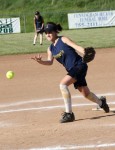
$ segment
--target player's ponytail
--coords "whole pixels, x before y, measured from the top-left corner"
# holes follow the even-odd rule
[[[56,24],[56,27],[58,32],[62,31],[62,26],[60,24]]]
[[[45,27],[44,31],[46,32],[50,31],[48,32],[53,31],[54,31],[58,33],[63,30],[62,29],[62,28],[60,24],[57,24],[53,22],[47,22],[46,26]]]

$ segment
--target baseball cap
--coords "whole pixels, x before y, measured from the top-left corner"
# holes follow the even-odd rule
[[[38,10],[37,12],[36,10],[35,15],[39,15],[40,14]]]
[[[44,32],[48,32],[57,31],[57,29],[56,25],[52,24],[47,24],[44,28]]]

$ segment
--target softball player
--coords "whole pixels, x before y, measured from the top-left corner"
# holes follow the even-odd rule
[[[109,107],[107,103],[106,102],[106,98],[102,96],[103,97],[98,98],[93,92],[91,92],[87,85],[86,79],[85,79],[87,72],[88,67],[87,63],[84,63],[82,57],[77,53],[79,52],[84,55],[84,48],[80,46],[75,44],[73,41],[66,37],[62,36],[58,36],[58,34],[61,30],[62,32],[62,28],[58,23],[58,25],[52,22],[48,22],[45,27],[44,29],[47,40],[51,42],[52,43],[47,50],[47,60],[42,60],[42,56],[38,54],[38,56],[33,57],[34,60],[43,65],[51,65],[53,64],[53,60],[55,59],[64,66],[67,72],[67,75],[64,76],[60,82],[60,85],[59,85],[62,96],[64,100],[65,108],[65,112],[64,112],[60,121],[62,123],[71,122],[75,120],[75,118],[72,108],[71,96],[68,86],[72,84],[74,85],[75,89],[77,89],[81,92],[83,96],[91,101],[97,103],[107,114],[109,111]]]
[[[43,41],[43,33],[44,23],[44,19],[43,18],[37,10],[35,13],[34,22],[35,34],[34,38],[33,45],[35,45],[37,40],[38,35],[39,33],[40,39],[40,45],[42,45]]]

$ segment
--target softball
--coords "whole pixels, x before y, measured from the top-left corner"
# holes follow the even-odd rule
[[[14,76],[14,72],[12,71],[8,71],[6,74],[7,79],[12,79]]]

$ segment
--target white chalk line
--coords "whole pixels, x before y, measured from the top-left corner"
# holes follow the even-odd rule
[[[3,112],[1,109],[0,114],[6,113],[19,112],[25,111],[40,110],[49,110],[59,108],[64,108],[64,105],[56,105],[58,106],[53,106],[39,107],[35,108],[37,107],[30,108],[16,109],[3,110]],[[41,99],[28,101],[24,101],[8,104],[4,105],[0,105],[0,107],[4,108],[3,107],[17,106],[25,104],[36,103],[42,102],[51,101],[62,99],[62,97],[60,98],[55,98]],[[85,103],[81,104],[81,103],[79,104],[74,104],[71,106],[76,107],[90,106],[97,105],[94,103]],[[115,93],[106,93],[102,94],[98,94],[98,96],[101,95],[110,96],[114,96],[115,94]],[[83,96],[75,95],[71,98],[83,98]],[[110,102],[107,104],[115,104],[115,102]]]
[[[57,97],[59,98],[51,98],[43,99],[39,99],[35,100],[37,99],[28,101],[23,101],[11,103],[9,104],[10,103],[5,104],[1,104],[0,107],[0,108],[4,107],[17,106],[27,104],[36,103],[47,102],[57,100],[62,100],[62,97]],[[100,95],[109,96],[115,96],[115,93],[105,93],[101,94],[97,94],[97,96],[102,96]],[[71,99],[80,98],[85,98],[83,96],[79,95],[75,95],[71,97],[73,98]]]
[[[69,145],[61,146],[53,147],[39,148],[33,148],[29,150],[70,150],[75,149],[75,150],[79,149],[77,150],[82,149],[87,149],[100,148],[114,147],[115,147],[115,143],[105,143],[103,144],[94,144],[88,145],[90,144],[86,145]]]
[[[89,149],[98,148],[111,147],[115,147],[115,143],[107,143],[103,144],[94,144],[88,145],[90,144],[86,145],[70,145],[60,146],[54,147],[38,148],[33,148],[29,150],[66,150],[69,149],[67,150],[71,149],[69,150],[74,149],[87,149],[85,148]],[[3,113],[18,112],[24,111],[37,110],[44,110],[51,109],[60,108],[64,108],[64,106],[60,105],[56,106],[51,106],[45,107],[33,108],[17,109],[13,109],[5,111],[0,111],[1,115]],[[13,103],[5,105],[0,106],[2,107],[5,107],[14,106],[33,103],[43,102],[55,100],[60,100],[63,98],[49,98],[47,99],[42,99],[29,101],[25,101]],[[88,104],[84,103],[86,104],[77,104],[71,105],[74,107],[91,106],[95,105],[96,104],[92,104],[88,103],[90,104],[86,103]],[[115,94],[115,93],[108,93],[104,94],[98,94],[99,97],[99,95],[110,96],[114,96]],[[71,98],[83,98],[83,96],[80,96],[76,95],[78,96],[74,96]],[[115,102],[109,102],[109,104],[115,104]]]
[[[5,113],[17,112],[26,111],[40,110],[49,110],[59,108],[64,108],[64,105],[59,105],[55,106],[51,106],[43,107],[39,107],[35,108],[37,107],[33,108],[35,107],[31,108],[17,109],[12,109],[8,110],[0,111],[0,114]],[[73,107],[78,106],[82,106],[91,105],[95,105],[93,104],[75,104],[77,105],[72,105]]]
[[[43,111],[55,109],[64,108],[64,105],[56,105],[58,106],[54,106],[40,107],[35,108],[37,107],[30,108],[18,109],[12,109],[0,111],[0,114],[8,113],[17,112],[28,111],[39,110],[43,110]],[[84,104],[73,104],[72,107],[79,107],[90,106],[94,106],[97,104],[93,103],[95,104],[86,103],[82,103]],[[115,102],[109,102],[109,104],[115,104]]]

